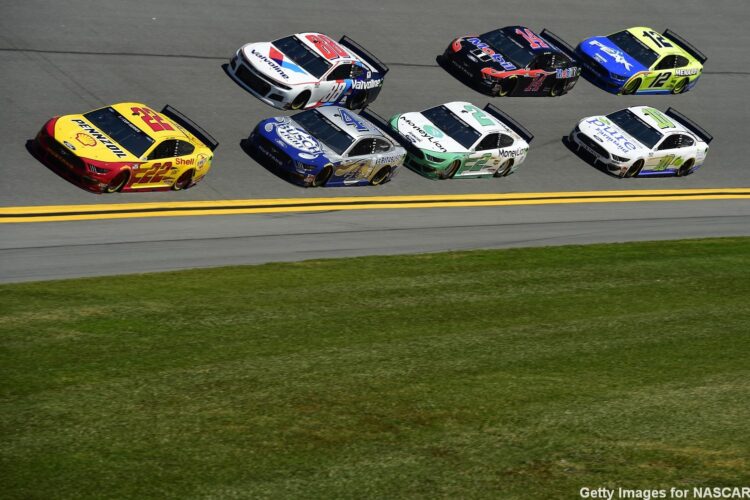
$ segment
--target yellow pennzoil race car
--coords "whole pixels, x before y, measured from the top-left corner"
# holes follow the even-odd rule
[[[43,126],[36,138],[34,156],[81,188],[97,193],[110,193],[124,191],[143,191],[182,190],[193,186],[208,174],[218,142],[204,130],[168,104],[158,113],[144,104],[129,102],[116,104],[81,114],[54,117]]]

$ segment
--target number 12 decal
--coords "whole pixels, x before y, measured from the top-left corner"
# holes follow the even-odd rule
[[[643,31],[643,35],[651,39],[657,47],[662,48],[667,48],[674,46],[670,43],[662,36],[658,33],[654,31]]]
[[[661,87],[666,83],[670,76],[670,72],[666,72],[662,73],[659,73],[654,80],[649,86],[649,88],[660,87]]]

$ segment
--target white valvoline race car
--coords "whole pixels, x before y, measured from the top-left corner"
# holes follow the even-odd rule
[[[621,177],[652,176],[685,176],[697,170],[704,162],[712,137],[709,133],[682,114],[672,108],[663,113],[655,108],[644,106],[637,106],[624,109],[605,116],[595,116],[584,118],[569,135],[570,144],[580,153],[585,152],[593,158],[594,163],[604,165],[608,171]]]
[[[227,72],[241,86],[266,103],[276,108],[297,110],[335,104],[345,106],[351,109],[359,109],[374,101],[380,92],[388,68],[374,56],[345,35],[338,43],[321,33],[299,33],[270,42],[250,43],[241,47],[230,61]]]

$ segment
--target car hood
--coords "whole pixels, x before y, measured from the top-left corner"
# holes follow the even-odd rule
[[[466,148],[443,132],[422,114],[417,112],[403,114],[398,117],[396,124],[398,132],[409,140],[419,149],[441,153],[459,153],[468,151]]]
[[[254,68],[265,76],[274,81],[289,85],[293,85],[312,82],[318,80],[300,66],[295,63],[284,54],[270,42],[257,43],[247,44],[240,49],[245,60],[251,63]]]
[[[262,121],[258,126],[258,132],[289,156],[293,160],[318,167],[323,167],[334,159],[339,160],[339,155],[311,135],[300,125],[289,117],[275,117]]]
[[[648,149],[634,138],[604,116],[595,116],[586,118],[579,123],[579,129],[586,135],[596,140],[609,152],[622,157],[631,157],[634,155],[642,155],[648,152]]]
[[[629,77],[640,71],[644,71],[648,69],[625,52],[606,37],[592,37],[580,43],[579,48],[582,52],[590,57],[608,71],[621,76]]]
[[[139,161],[135,156],[88,121],[83,115],[65,115],[55,121],[53,137],[76,155],[80,157],[106,162],[116,162]]]

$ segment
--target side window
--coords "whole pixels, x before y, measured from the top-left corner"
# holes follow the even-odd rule
[[[675,63],[676,57],[673,55],[668,55],[661,59],[655,68],[656,70],[671,69],[675,67]]]
[[[166,158],[170,158],[176,156],[177,142],[179,141],[173,140],[166,140],[156,146],[156,147],[148,157],[148,160],[153,160]]]
[[[692,146],[694,144],[694,140],[689,136],[685,135],[677,135],[678,139],[677,146],[675,146],[679,148]]]
[[[680,134],[675,134],[666,138],[657,149],[662,150],[673,149],[679,147],[680,141]]]
[[[494,134],[489,134],[482,139],[476,147],[475,150],[478,151],[489,150],[494,149],[498,147],[499,134],[493,133]]]
[[[503,134],[500,135],[499,147],[501,148],[505,148],[511,146],[514,142],[513,138],[507,135]]]
[[[529,69],[543,69],[548,66],[549,58],[547,55],[538,55],[528,66]]]
[[[375,143],[374,150],[375,153],[383,153],[388,152],[391,148],[391,143],[383,139],[375,139]]]
[[[352,157],[357,156],[370,155],[373,151],[373,139],[369,138],[365,138],[367,139],[362,139],[355,145],[351,149],[348,156]]]
[[[336,80],[349,79],[351,76],[352,64],[343,64],[335,68],[334,68],[326,80]]]
[[[677,55],[679,56],[676,56],[675,68],[681,68],[687,66],[689,63],[688,59],[682,56]]]
[[[351,70],[351,74],[350,78],[355,79],[357,79],[365,75],[365,70],[361,67],[357,65],[353,65]]]
[[[178,141],[176,152],[176,156],[185,156],[193,153],[195,148],[191,143],[184,141]]]

